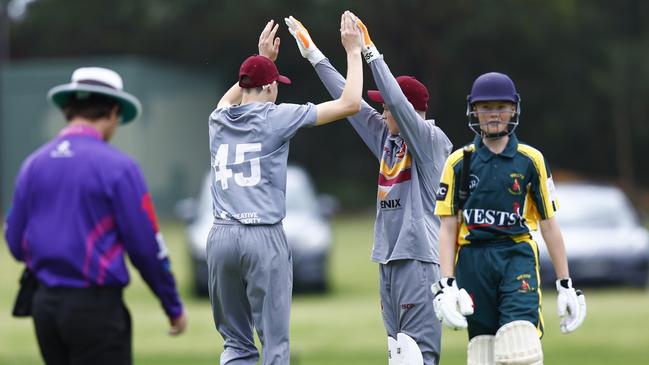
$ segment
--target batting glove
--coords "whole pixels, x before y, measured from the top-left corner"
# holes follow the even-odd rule
[[[587,310],[586,307],[585,297],[580,290],[575,290],[572,286],[572,280],[568,278],[566,279],[560,279],[556,281],[556,286],[558,293],[557,302],[558,314],[561,318],[560,329],[562,333],[569,333],[574,331],[582,324],[585,319]]]
[[[456,330],[467,328],[468,325],[465,316],[472,315],[474,311],[473,302],[471,298],[465,289],[458,289],[455,279],[446,277],[440,280],[431,286],[431,289],[434,294],[434,308],[437,318],[445,325]]]
[[[312,40],[307,29],[303,25],[303,24],[292,16],[287,17],[289,18],[284,18],[285,22],[289,29],[290,33],[295,39],[302,56],[308,60],[314,66],[323,59],[325,58],[324,54],[319,50]]]
[[[363,58],[365,59],[368,64],[374,60],[380,57],[381,55],[375,46],[369,35],[367,28],[363,22],[356,16],[352,12],[352,15],[362,34],[362,40],[363,44],[362,51]]]

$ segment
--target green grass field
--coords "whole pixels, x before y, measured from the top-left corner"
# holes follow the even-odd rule
[[[386,337],[381,320],[377,286],[377,266],[369,260],[372,237],[372,218],[368,216],[345,216],[334,220],[335,244],[330,262],[332,289],[327,295],[295,296],[292,312],[292,364],[305,365],[345,364],[366,365],[386,364]],[[572,335],[561,335],[555,309],[556,296],[547,289],[544,296],[546,334],[543,340],[546,364],[630,364],[649,365],[649,292],[633,290],[587,290],[588,316],[583,326]],[[172,338],[166,334],[167,322],[156,299],[144,285],[136,271],[131,269],[132,282],[126,292],[127,302],[134,320],[135,364],[218,364],[218,357],[222,349],[222,340],[214,328],[208,300],[196,300],[190,296],[189,260],[184,250],[182,228],[176,222],[162,225],[173,260],[173,267],[186,304],[189,317],[189,329],[182,337]],[[10,312],[17,286],[17,279],[22,266],[14,262],[3,240],[0,249],[0,364],[41,364],[31,320],[11,318]],[[444,330],[442,364],[465,364],[466,333]]]

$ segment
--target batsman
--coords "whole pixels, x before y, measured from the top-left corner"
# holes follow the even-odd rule
[[[455,329],[468,328],[468,364],[543,364],[543,355],[540,339],[543,334],[538,248],[529,231],[540,227],[557,275],[558,312],[561,319],[560,328],[564,334],[577,329],[585,319],[586,307],[584,295],[573,288],[569,273],[563,238],[554,214],[558,207],[552,176],[541,152],[530,146],[519,142],[514,132],[518,125],[520,112],[520,97],[512,80],[505,74],[492,72],[481,75],[475,80],[467,100],[467,114],[470,129],[476,134],[474,142],[452,153],[446,161],[437,195],[435,214],[441,217],[440,244],[440,259],[442,279],[431,288],[435,294],[434,306],[437,317],[446,325]]]
[[[402,365],[439,364],[441,324],[436,320],[432,304],[433,296],[428,288],[439,279],[437,245],[440,220],[433,214],[435,199],[435,188],[439,181],[443,165],[452,148],[450,141],[434,120],[426,120],[428,89],[412,76],[394,77],[383,58],[370,38],[366,27],[359,19],[355,18],[363,36],[363,55],[371,70],[379,90],[368,91],[369,100],[384,104],[382,114],[363,101],[359,112],[347,118],[352,126],[379,161],[378,185],[374,245],[371,259],[379,264],[379,280],[382,315],[388,338],[388,357],[390,365]],[[294,17],[285,19],[291,33],[295,38],[302,55],[309,60],[324,85],[333,97],[338,97],[343,90],[344,79],[312,41],[306,28]]]

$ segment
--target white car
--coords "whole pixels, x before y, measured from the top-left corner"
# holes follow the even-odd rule
[[[577,287],[588,286],[627,285],[637,287],[646,287],[649,277],[649,232],[643,225],[628,198],[622,190],[612,185],[600,185],[585,183],[563,183],[556,186],[560,208],[556,215],[564,238],[569,264],[570,275]],[[554,268],[539,230],[531,234],[539,244],[541,272],[541,280],[544,285],[553,285],[555,280]]]
[[[305,170],[296,166],[289,166],[287,170],[286,205],[286,216],[283,223],[289,245],[292,250],[294,291],[325,291],[327,287],[327,260],[331,247],[332,233],[331,235],[330,219],[337,207],[336,199],[327,195],[317,195],[314,187]],[[193,283],[195,292],[203,296],[207,294],[208,277],[206,259],[206,242],[213,220],[210,174],[208,172],[203,182],[197,199],[190,198],[184,199],[176,205],[176,214],[186,222],[187,245],[192,259]]]

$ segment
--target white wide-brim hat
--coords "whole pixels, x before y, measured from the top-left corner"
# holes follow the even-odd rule
[[[123,81],[119,74],[112,70],[100,67],[83,67],[75,70],[72,75],[70,83],[56,86],[49,90],[47,96],[58,108],[63,109],[72,95],[82,98],[92,93],[104,95],[115,99],[121,105],[121,124],[125,124],[137,118],[141,113],[141,103],[136,97],[127,92],[123,91]]]

